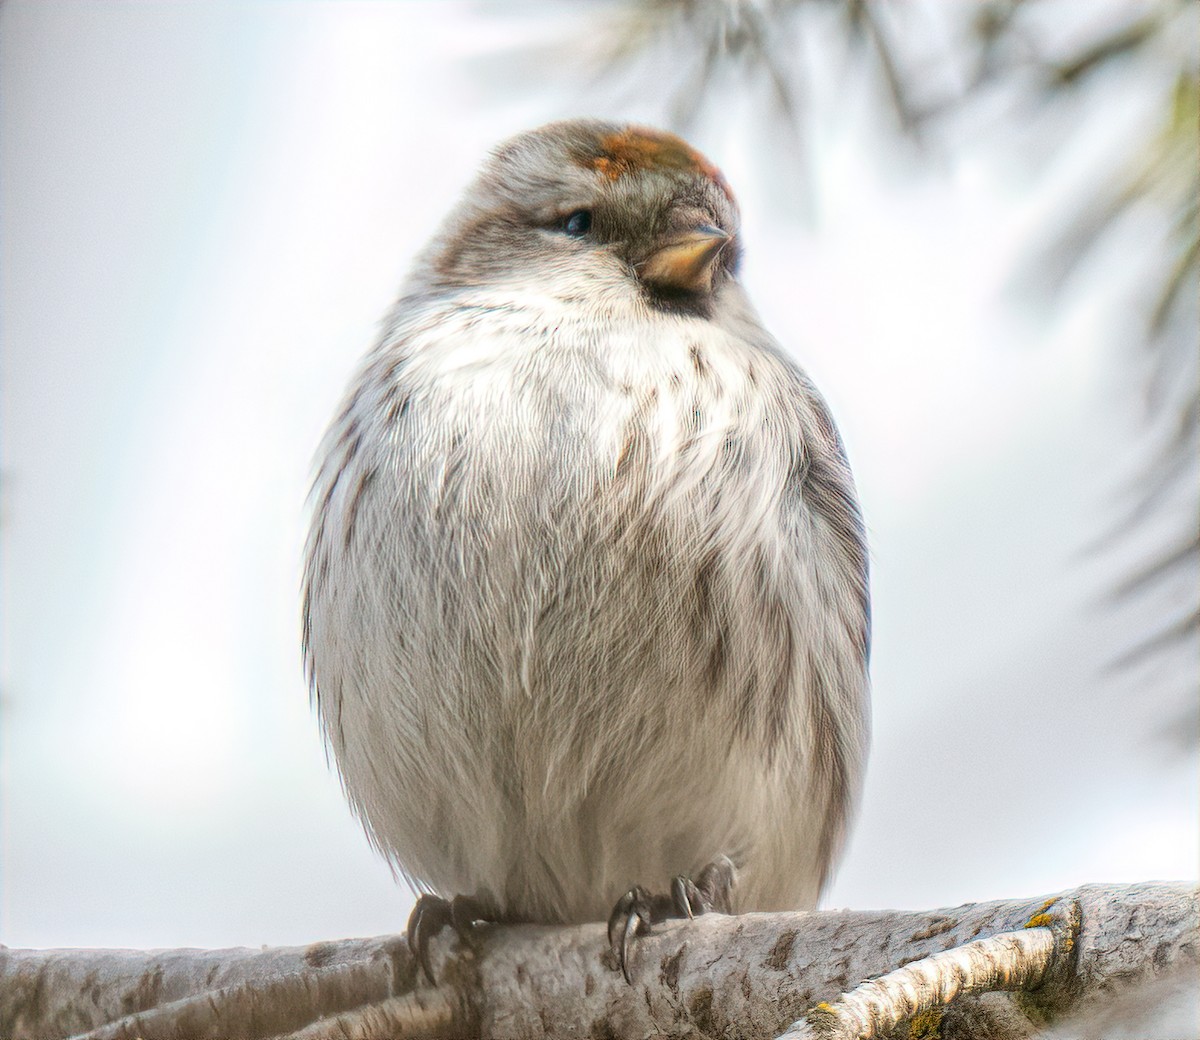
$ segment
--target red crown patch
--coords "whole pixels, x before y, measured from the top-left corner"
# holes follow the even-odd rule
[[[714,182],[732,199],[731,193],[719,169],[679,137],[672,134],[646,128],[635,127],[602,136],[598,141],[598,153],[585,159],[586,164],[610,180],[615,181],[628,174],[643,170],[661,169],[697,173]]]

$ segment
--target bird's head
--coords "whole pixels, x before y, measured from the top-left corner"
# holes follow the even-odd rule
[[[681,139],[671,134],[641,127],[587,120],[558,122],[514,137],[496,150],[462,200],[430,257],[440,285],[478,285],[524,277],[578,274],[582,285],[617,274],[653,304],[704,311],[714,292],[735,273],[739,253],[737,204],[718,169]]]

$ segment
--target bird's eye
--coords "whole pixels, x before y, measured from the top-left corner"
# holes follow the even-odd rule
[[[573,237],[582,237],[590,231],[592,224],[592,213],[587,210],[579,210],[571,213],[564,219],[561,226],[564,233]]]

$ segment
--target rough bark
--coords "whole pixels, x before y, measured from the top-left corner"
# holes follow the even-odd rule
[[[1024,928],[1049,928],[1054,940],[1048,966],[1010,981],[1036,981],[1036,988],[958,998],[946,1007],[922,1012],[899,1036],[1029,1038],[1107,999],[1159,991],[1164,981],[1193,976],[1200,959],[1200,909],[1195,886],[1151,883],[1131,886],[1086,886],[1046,899],[1000,901],[929,912],[812,912],[703,917],[662,927],[637,940],[632,955],[632,986],[606,962],[604,926],[482,928],[474,951],[462,949],[448,930],[433,943],[439,987],[418,984],[416,965],[403,938],[355,939],[287,949],[202,951],[0,950],[0,1036],[21,1040],[81,1035],[110,1038],[335,1036],[634,1037],[775,1037],[822,1002],[831,1003],[867,980],[967,943]]]
[[[922,1016],[939,1015],[960,996],[1011,990],[1034,990],[1041,987],[1053,963],[1057,941],[1050,927],[1029,926],[1018,931],[1004,932],[922,958],[858,986],[832,1003],[822,1002],[784,1032],[777,1040],[872,1040]]]

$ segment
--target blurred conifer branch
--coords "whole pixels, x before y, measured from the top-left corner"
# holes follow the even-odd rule
[[[1193,0],[1161,0],[1140,4],[1113,24],[1099,17],[1100,29],[1057,51],[1042,42],[1030,23],[1055,5],[1054,0],[991,0],[979,10],[973,22],[979,50],[969,93],[997,85],[1018,87],[1028,108],[1078,103],[1104,76],[1134,65],[1155,73],[1163,85],[1156,118],[1141,135],[1132,137],[1115,170],[1098,170],[1092,182],[1078,185],[1084,201],[1054,234],[1031,271],[1040,286],[1033,292],[1055,298],[1079,276],[1084,263],[1133,218],[1152,210],[1164,217],[1162,234],[1147,240],[1142,257],[1131,258],[1128,277],[1145,301],[1141,339],[1125,330],[1124,360],[1145,387],[1148,450],[1135,487],[1126,493],[1122,515],[1093,548],[1106,548],[1175,502],[1183,521],[1162,550],[1146,559],[1110,592],[1117,601],[1189,581],[1193,589],[1200,574],[1200,527],[1196,515],[1196,469],[1200,451],[1200,397],[1196,307],[1200,268],[1200,6]],[[1118,650],[1118,662],[1129,666],[1159,654],[1190,653],[1200,632],[1200,600],[1192,593],[1180,610]],[[1103,118],[1103,109],[1091,109],[1089,118]]]
[[[1148,311],[1147,332],[1151,340],[1165,333],[1185,288],[1200,276],[1200,227],[1197,204],[1200,199],[1200,21],[1197,0],[1157,0],[1141,13],[1057,54],[1039,45],[1036,31],[1024,25],[1021,14],[1055,6],[1054,0],[991,0],[979,9],[974,19],[974,35],[978,42],[973,75],[960,103],[988,86],[1019,87],[1027,104],[1016,103],[1018,110],[1047,105],[1086,91],[1092,81],[1122,63],[1141,60],[1172,74],[1161,99],[1159,121],[1141,138],[1131,140],[1129,151],[1115,176],[1098,170],[1101,183],[1079,186],[1090,200],[1078,215],[1065,221],[1065,230],[1044,257],[1039,276],[1054,290],[1060,289],[1081,263],[1122,217],[1141,204],[1152,204],[1168,215],[1172,225],[1170,246],[1157,273],[1158,290]]]
[[[917,84],[902,66],[890,6],[873,0],[638,0],[618,4],[602,66],[606,72],[633,64],[646,52],[663,46],[686,68],[686,74],[668,92],[669,118],[673,129],[685,135],[728,76],[743,87],[765,83],[781,130],[798,134],[807,116],[802,36],[814,26],[810,16],[826,16],[858,61],[857,72],[864,66],[881,81],[901,129],[916,134],[921,123],[912,91]]]

